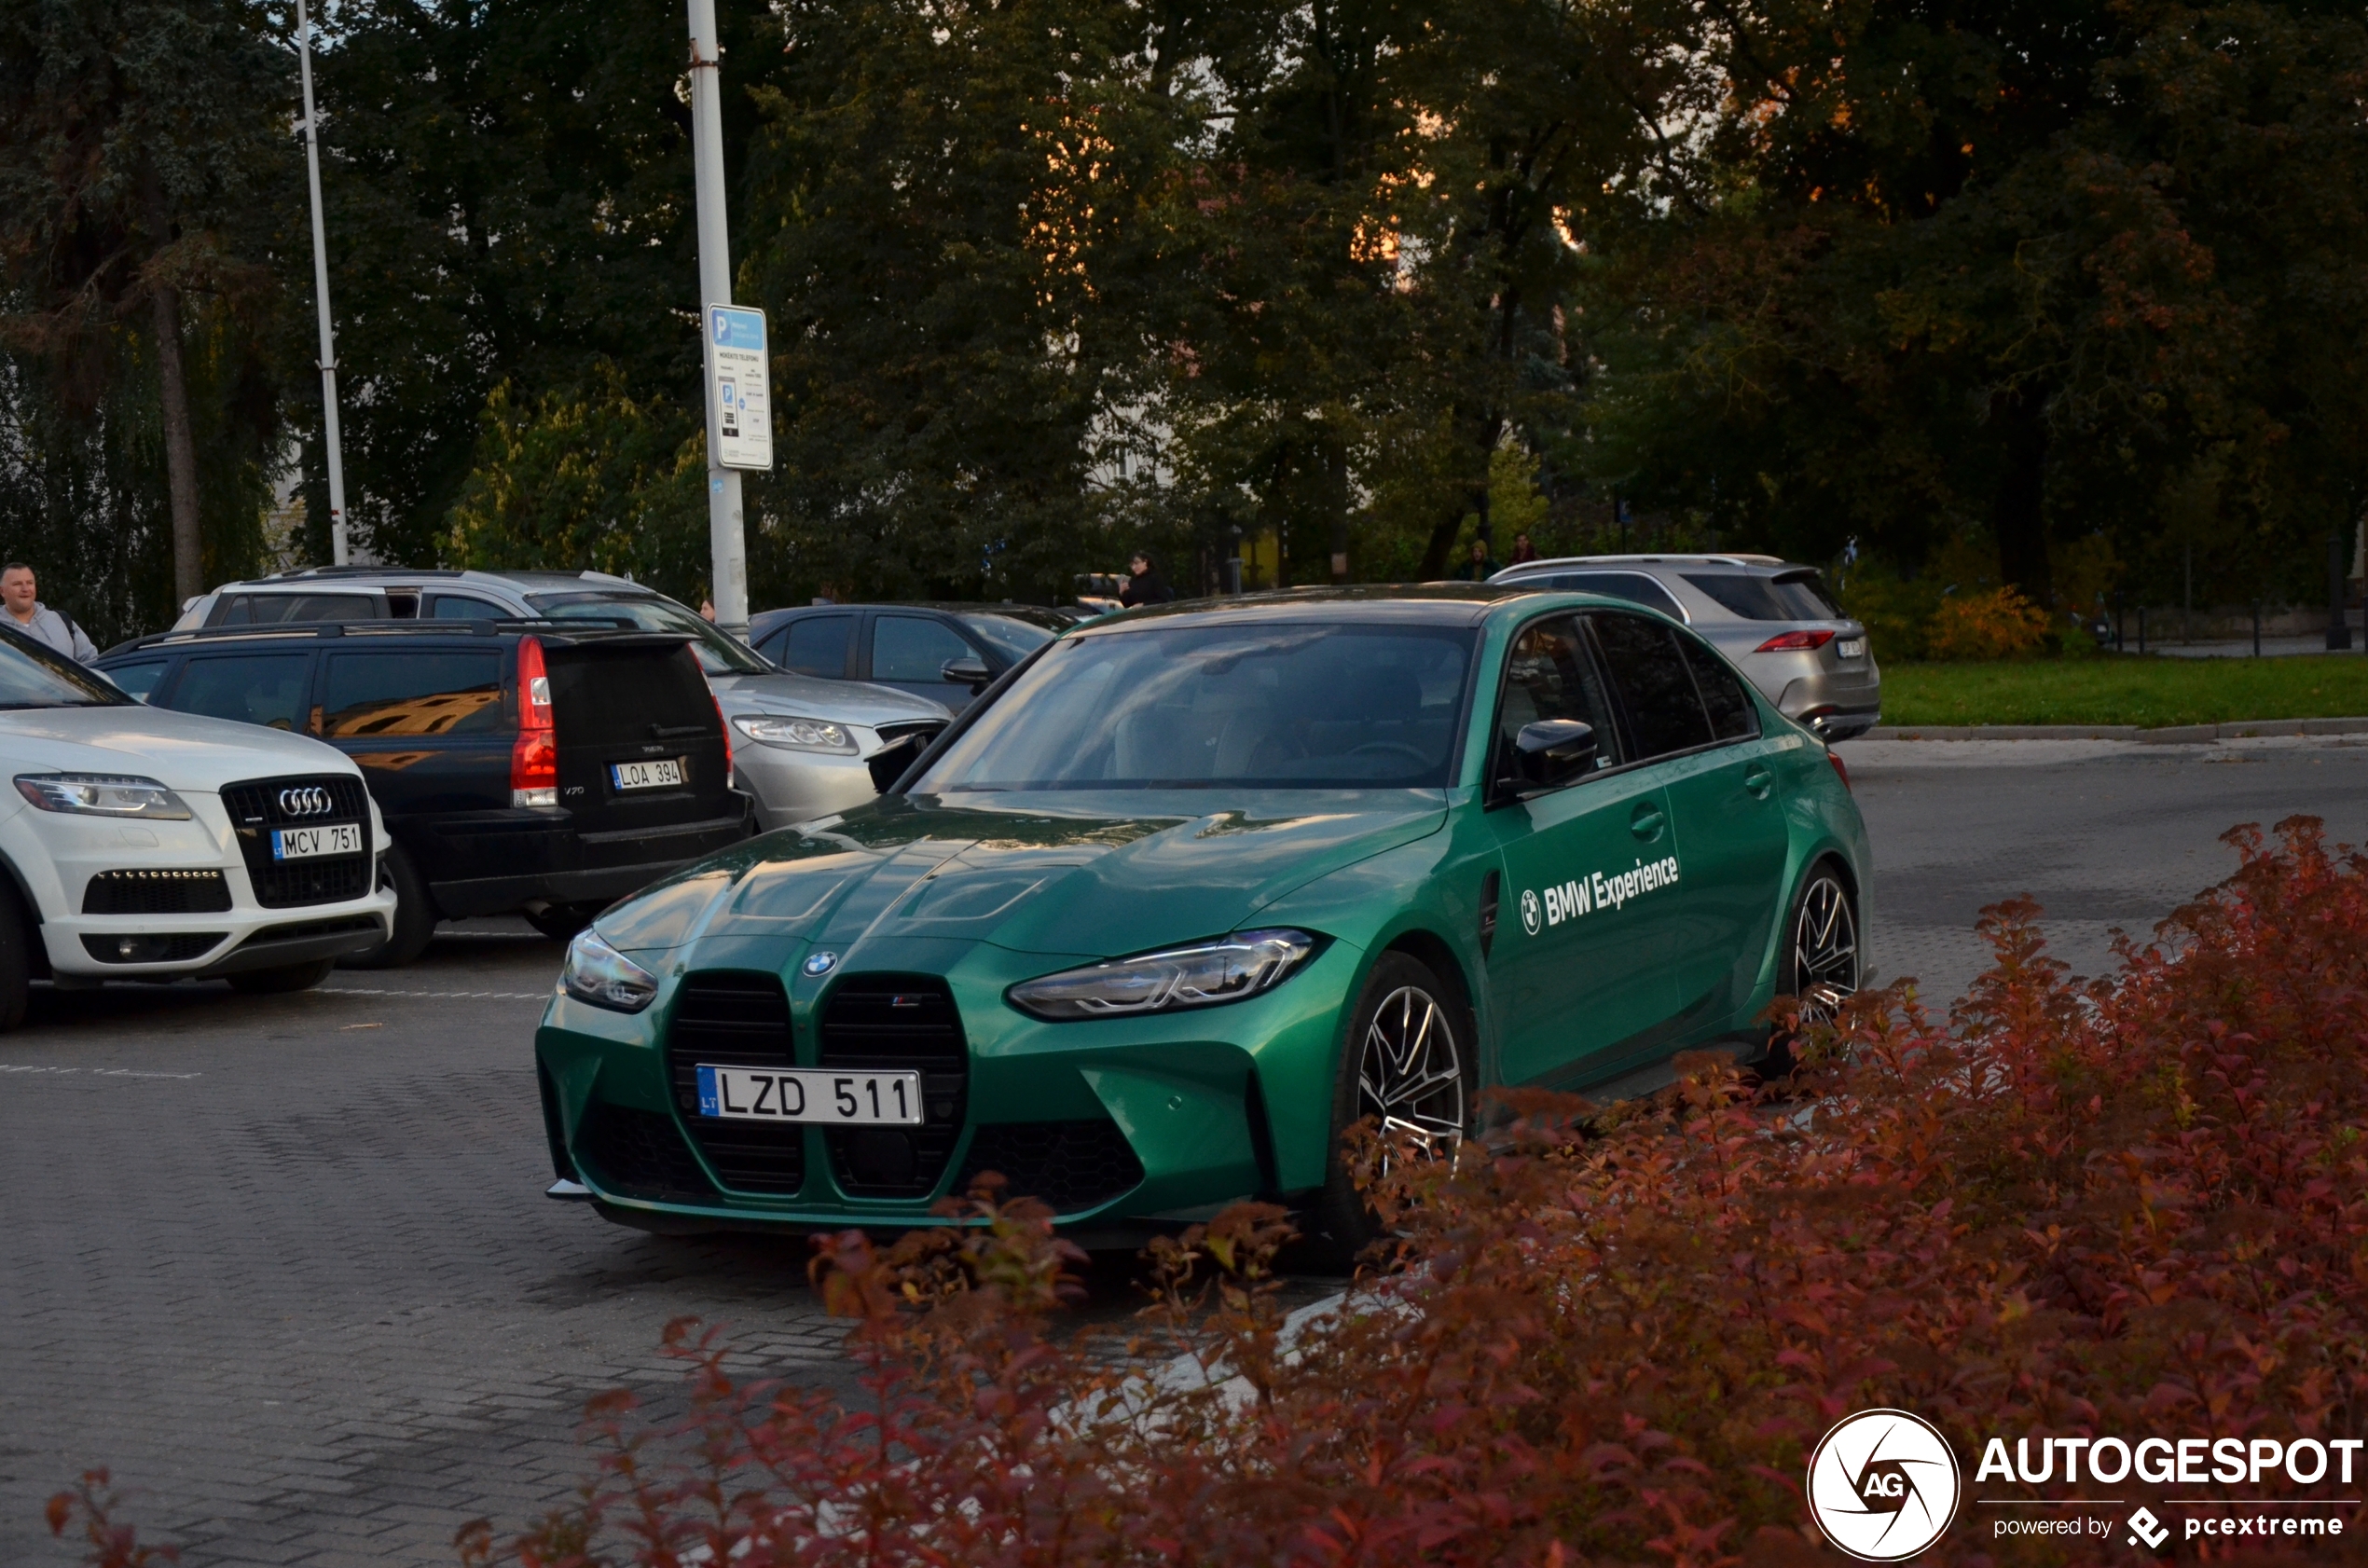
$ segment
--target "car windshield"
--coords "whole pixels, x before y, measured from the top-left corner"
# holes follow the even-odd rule
[[[0,639],[0,708],[16,709],[130,705],[134,701],[109,681],[19,633]]]
[[[1843,615],[1814,571],[1797,571],[1772,577],[1749,574],[1686,573],[1685,581],[1736,615],[1752,621],[1771,622],[1838,619]]]
[[[995,614],[964,614],[957,617],[968,628],[989,643],[1011,663],[1016,663],[1056,635],[1052,629],[1009,616]]]
[[[1450,782],[1477,633],[1461,627],[1205,624],[1076,637],[1051,649],[957,739],[913,789],[917,793],[1039,790],[1135,790],[1221,787],[1294,789],[1440,787]]]
[[[697,614],[670,600],[650,595],[581,594],[530,595],[530,601],[541,614],[555,619],[625,619],[644,629],[669,632],[688,632],[695,638],[693,647],[704,672],[712,675],[772,673],[775,667]]]

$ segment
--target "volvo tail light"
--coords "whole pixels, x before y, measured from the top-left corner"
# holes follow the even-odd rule
[[[720,706],[720,700],[711,690],[710,696],[715,708],[725,753],[726,765],[725,781],[728,788],[732,785],[734,778],[734,756],[731,725],[726,722]]]
[[[1780,634],[1766,640],[1755,652],[1763,653],[1797,651],[1811,651],[1823,647],[1838,634],[1830,629],[1800,630]]]
[[[514,807],[555,807],[558,804],[556,736],[548,676],[543,648],[535,637],[521,638],[517,653],[518,728],[514,743],[511,764],[511,800]]]

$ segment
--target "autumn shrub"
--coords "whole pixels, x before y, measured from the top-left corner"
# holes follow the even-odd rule
[[[2010,586],[1950,596],[1942,601],[1931,617],[1925,636],[1926,655],[1934,660],[1951,661],[2001,659],[2031,653],[2042,646],[2052,627],[2047,615],[2015,588]]]
[[[2368,863],[2302,819],[2231,832],[2242,868],[2087,983],[2049,956],[2027,900],[1984,913],[1996,960],[1946,1020],[1904,985],[1856,999],[1834,1027],[1808,1030],[1794,1080],[1767,1089],[1708,1059],[1655,1101],[1602,1108],[1536,1092],[1507,1096],[1502,1125],[1451,1163],[1398,1158],[1371,1188],[1398,1240],[1336,1310],[1287,1329],[1267,1270],[1285,1231],[1280,1211],[1246,1205],[1153,1249],[1158,1292],[1131,1356],[1062,1324],[1074,1254],[1030,1203],[973,1197],[968,1224],[876,1250],[853,1233],[831,1239],[815,1266],[833,1308],[849,1315],[867,1395],[850,1403],[730,1376],[720,1338],[683,1324],[668,1331],[694,1381],[688,1419],[647,1420],[619,1393],[591,1410],[599,1462],[578,1501],[514,1534],[477,1525],[460,1543],[466,1562],[537,1568],[681,1564],[1252,1565],[1836,1562],[1804,1509],[1803,1466],[1818,1437],[1844,1414],[1879,1405],[1920,1412],[1950,1437],[1973,1498],[2065,1496],[2065,1490],[1973,1476],[1988,1437],[2368,1437]],[[2127,1561],[2122,1538],[1992,1537],[1989,1511],[1969,1505],[1926,1562]],[[2313,1562],[2368,1557],[2358,1531],[2310,1542]],[[2110,1495],[2175,1518],[2162,1488],[2129,1481]],[[2210,1481],[2176,1488],[2183,1498],[2264,1494]],[[2278,1497],[2358,1497],[2331,1478]],[[2277,1539],[2211,1543],[2276,1561]]]

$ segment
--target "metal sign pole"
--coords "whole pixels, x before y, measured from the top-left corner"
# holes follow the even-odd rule
[[[711,337],[707,325],[711,307],[732,304],[720,105],[720,55],[713,0],[688,0],[694,156],[703,333]],[[724,467],[713,432],[719,427],[711,406],[708,466],[712,573],[711,595],[717,626],[735,637],[746,638],[749,617],[741,478],[738,472]]]
[[[306,0],[297,0],[297,32],[310,205],[310,213],[319,335],[319,365],[323,378],[324,421],[333,563],[341,566],[350,562],[342,471],[336,353],[332,325],[318,150],[317,114],[314,103],[310,46],[310,29]]]

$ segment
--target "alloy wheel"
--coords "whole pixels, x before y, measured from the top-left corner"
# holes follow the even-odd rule
[[[1859,986],[1859,963],[1854,917],[1848,895],[1835,877],[1824,873],[1812,882],[1803,896],[1794,935],[1793,971],[1804,1022],[1829,1022]]]
[[[1376,1119],[1386,1140],[1396,1145],[1410,1137],[1435,1154],[1452,1152],[1463,1136],[1466,1121],[1466,1086],[1459,1048],[1449,1012],[1426,991],[1410,984],[1390,992],[1374,1011],[1363,1038],[1358,1069],[1356,1115]]]

